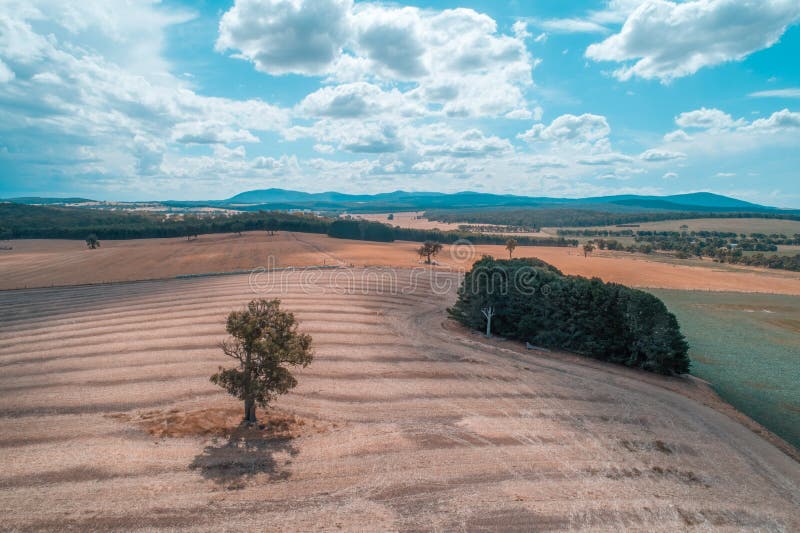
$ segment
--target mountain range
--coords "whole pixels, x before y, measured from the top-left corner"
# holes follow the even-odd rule
[[[765,206],[709,192],[702,192],[664,196],[623,195],[571,199],[567,198],[539,197],[493,194],[468,191],[455,193],[398,191],[375,194],[348,194],[336,192],[311,193],[275,188],[243,192],[227,199],[200,201],[169,201],[147,202],[178,208],[201,207],[223,207],[242,211],[263,210],[307,210],[329,212],[383,212],[418,211],[434,209],[565,208],[613,212],[650,211],[735,212],[761,212],[782,213],[795,211]],[[25,197],[6,200],[18,203],[47,205],[89,203],[93,201],[81,198],[53,198]]]

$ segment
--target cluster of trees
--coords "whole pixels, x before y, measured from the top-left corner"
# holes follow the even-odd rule
[[[765,255],[764,252],[778,252],[778,245],[800,245],[800,234],[793,235],[754,233],[748,234],[718,231],[637,231],[588,230],[559,230],[559,235],[563,236],[602,237],[591,240],[590,244],[602,250],[633,252],[648,254],[658,251],[673,252],[678,258],[707,257],[721,262],[795,271],[800,271],[800,255]],[[615,239],[604,239],[609,236],[632,237],[635,242],[627,245]],[[760,252],[748,255],[744,252]]]
[[[764,267],[774,269],[779,269],[800,272],[800,254],[792,255],[773,255],[767,256],[761,253],[757,253],[752,255],[737,255],[733,254],[731,258],[723,258],[722,262],[729,262],[753,266]]]
[[[393,228],[385,224],[363,220],[349,219],[338,219],[332,221],[329,226],[327,233],[330,237],[381,242],[393,242],[395,239]]]
[[[479,234],[460,231],[451,231],[429,230],[394,227],[393,231],[396,240],[403,240],[417,242],[422,242],[429,240],[450,244],[460,240],[467,240],[474,244],[490,244],[505,245],[509,237],[497,234]],[[520,246],[538,246],[571,247],[577,246],[579,242],[575,239],[566,239],[562,237],[543,237],[515,236],[514,238]]]
[[[240,234],[244,231],[291,231],[326,234],[332,237],[383,242],[402,240],[421,242],[430,240],[447,244],[466,238],[474,244],[504,244],[507,238],[500,235],[487,235],[462,232],[449,232],[392,227],[382,223],[351,219],[334,219],[303,213],[290,213],[278,211],[259,211],[202,215],[166,216],[154,213],[105,210],[76,207],[39,206],[0,202],[0,234],[5,238],[48,238],[85,239],[87,235],[94,235],[98,240],[175,237],[185,237],[190,240],[202,234],[229,233]],[[519,245],[540,246],[577,246],[577,240],[569,240],[562,237],[552,238],[525,237],[519,236]]]
[[[510,209],[469,209],[427,210],[424,216],[430,220],[455,223],[466,222],[473,224],[487,224],[503,226],[514,226],[527,228],[608,226],[669,220],[680,220],[700,218],[760,218],[800,220],[800,215],[792,213],[752,212],[712,212],[666,211],[612,212],[590,209],[542,207],[538,208]]]
[[[269,212],[251,212],[210,214],[206,216],[168,216],[145,212],[120,211],[74,207],[39,206],[10,203],[0,203],[0,227],[11,233],[9,238],[48,238],[85,239],[88,234],[94,234],[100,240],[121,239],[175,237],[190,237],[203,234],[222,233],[237,233],[257,230],[276,231],[281,230],[314,233],[327,233],[330,219],[299,213]]]
[[[449,310],[450,316],[472,329],[483,330],[487,320],[484,311],[491,309],[493,331],[504,337],[525,341],[544,347],[567,350],[598,359],[665,374],[682,374],[689,371],[688,347],[675,317],[658,298],[648,293],[596,279],[565,275],[554,267],[537,259],[498,260],[485,256],[466,274],[455,305]]]

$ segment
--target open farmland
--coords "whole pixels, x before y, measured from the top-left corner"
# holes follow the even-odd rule
[[[100,249],[88,250],[83,242],[64,240],[13,240],[13,250],[0,251],[0,289],[68,285],[176,277],[180,275],[225,272],[257,268],[322,265],[385,266],[408,268],[419,267],[418,243],[407,242],[381,243],[335,239],[323,235],[285,232],[270,237],[264,232],[251,232],[241,236],[226,234],[204,235],[195,240],[177,239],[146,239],[122,241],[102,241]],[[596,253],[587,259],[577,248],[530,247],[519,246],[514,257],[537,257],[570,274],[592,276],[636,287],[672,288],[676,289],[774,293],[800,295],[800,273],[716,264],[710,261],[664,261],[661,257],[626,254]],[[464,271],[484,253],[503,258],[508,252],[500,245],[446,246],[437,259],[440,269]]]
[[[390,213],[361,214],[351,215],[355,218],[382,223],[403,228],[427,230],[437,229],[444,231],[458,231],[462,225],[481,227],[485,225],[463,222],[445,222],[427,219],[424,215],[424,211],[416,212],[403,212],[391,213],[395,217],[391,220],[387,219]],[[512,236],[521,236],[544,237],[556,236],[549,233],[541,232],[528,232],[494,231],[474,230],[488,234],[499,234]]]
[[[146,282],[100,286],[0,292],[0,417],[0,503],[6,528],[26,530],[139,528],[243,530],[316,529],[416,530],[421,529],[512,529],[674,530],[692,526],[724,529],[797,530],[800,526],[800,465],[726,415],[658,385],[692,389],[698,385],[531,352],[518,352],[442,326],[444,308],[453,301],[454,275],[440,274],[435,295],[425,275],[356,270],[274,273],[258,279],[259,295],[280,296],[316,341],[316,361],[299,373],[299,388],[278,401],[267,430],[236,430],[241,405],[208,382],[208,376],[225,360],[215,344],[224,336],[225,314],[255,296],[247,276]]]
[[[800,221],[763,218],[701,218],[699,219],[669,220],[665,221],[637,223],[635,227],[604,226],[569,228],[547,228],[543,229],[549,234],[556,235],[558,229],[582,231],[587,229],[594,230],[601,230],[618,231],[627,229],[637,231],[684,231],[695,232],[704,231],[733,232],[741,234],[761,233],[766,234],[784,234],[788,236],[800,233]],[[689,229],[682,228],[685,224]]]
[[[742,411],[771,429],[796,447],[800,448],[800,342],[800,298],[794,296],[661,290],[650,290],[663,300],[678,318],[691,346],[692,374],[710,381],[723,398]]]

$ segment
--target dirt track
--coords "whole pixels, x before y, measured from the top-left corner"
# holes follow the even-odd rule
[[[280,414],[267,432],[226,432],[240,406],[208,382],[208,376],[225,360],[215,345],[224,335],[224,316],[254,296],[246,276],[0,292],[0,512],[4,529],[79,529],[143,528],[244,530],[313,529],[403,530],[544,530],[570,527],[591,530],[672,530],[694,526],[725,530],[744,528],[791,531],[800,529],[800,465],[730,418],[673,392],[628,376],[534,354],[518,354],[482,342],[479,336],[457,336],[442,326],[444,308],[452,301],[452,292],[434,295],[423,277],[414,289],[388,295],[391,278],[358,270],[304,274],[298,272],[259,279],[294,312],[316,342],[317,359],[299,375],[300,387],[277,403]],[[409,271],[400,271],[395,290],[411,286]],[[438,278],[444,289],[453,278]]]

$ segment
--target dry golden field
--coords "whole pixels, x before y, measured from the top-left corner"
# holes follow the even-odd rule
[[[800,464],[733,419],[693,399],[701,385],[558,356],[522,351],[453,329],[444,322],[444,308],[454,300],[455,275],[439,273],[431,285],[430,272],[346,269],[264,274],[253,284],[248,275],[0,292],[0,507],[5,530],[78,530],[137,529],[261,531],[298,530],[552,530],[556,529],[666,531],[687,529],[785,531],[800,530]],[[255,296],[279,296],[315,340],[316,360],[299,374],[299,387],[276,403],[264,430],[237,429],[240,405],[207,380],[218,365],[228,363],[215,345],[224,337],[224,316]]]
[[[366,220],[383,223],[403,228],[420,229],[426,230],[437,229],[444,231],[458,231],[461,225],[473,225],[467,222],[457,223],[453,223],[431,220],[424,217],[424,211],[406,212],[391,213],[395,216],[393,220],[388,220],[389,213],[363,214],[352,214],[353,217]],[[483,233],[494,234],[499,234],[513,236],[530,236],[549,237],[553,234],[544,232],[497,232],[489,231]]]
[[[205,235],[196,240],[176,239],[149,239],[122,241],[102,241],[100,249],[88,250],[82,241],[50,240],[13,240],[13,250],[0,251],[0,289],[8,289],[169,278],[180,275],[292,266],[327,265],[384,266],[412,268],[420,265],[415,251],[419,244],[410,242],[378,243],[333,239],[323,235],[282,232],[274,236],[255,231],[241,236],[227,234]],[[515,252],[515,257],[537,257],[554,265],[569,274],[592,276],[637,287],[775,293],[800,295],[800,273],[721,265],[708,261],[665,262],[656,257],[598,252],[586,259],[578,248],[531,247],[520,246]],[[502,245],[446,247],[437,259],[440,269],[464,271],[483,253],[505,258],[507,252]]]

